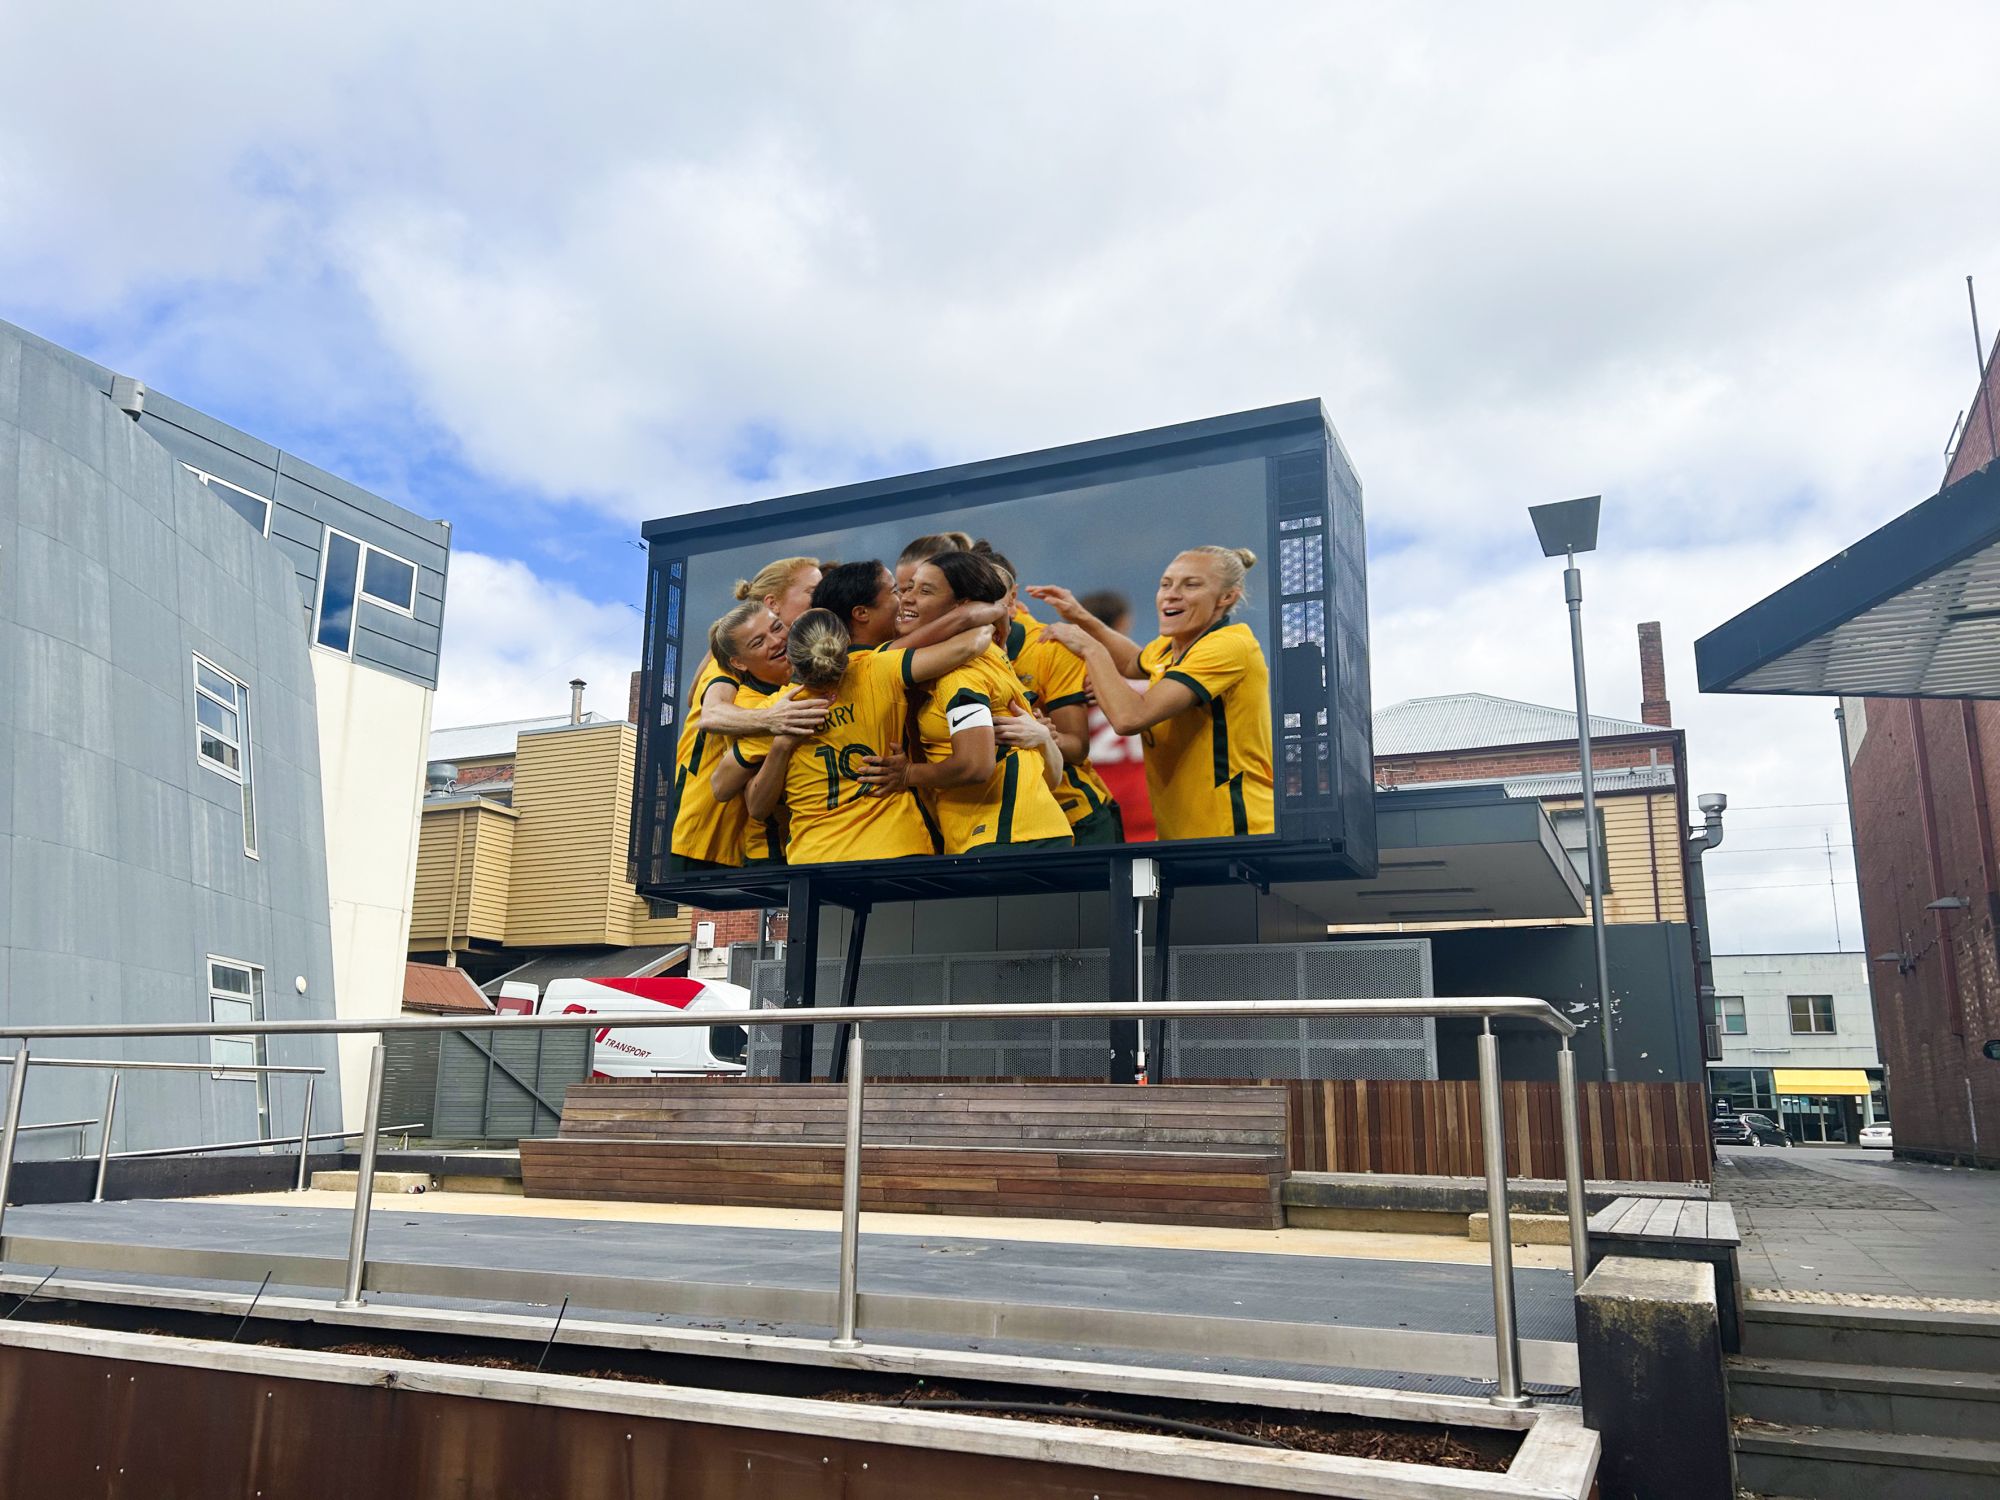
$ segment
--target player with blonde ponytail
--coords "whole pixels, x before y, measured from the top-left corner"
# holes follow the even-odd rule
[[[1119,734],[1142,736],[1147,784],[1160,840],[1267,834],[1275,831],[1268,665],[1252,630],[1230,619],[1230,611],[1245,598],[1245,576],[1257,559],[1248,548],[1204,545],[1184,550],[1170,561],[1155,592],[1159,636],[1143,647],[1092,616],[1066,588],[1033,584],[1025,591],[1054,608],[1060,617],[1043,635],[1082,656],[1091,688],[1105,717]]]
[[[861,779],[885,758],[900,761],[912,689],[962,667],[986,650],[1002,613],[996,605],[966,612],[946,624],[957,629],[938,643],[907,648],[886,644],[896,625],[892,575],[879,562],[831,567],[820,593],[833,607],[814,607],[795,619],[785,649],[793,695],[824,709],[826,722],[814,732],[739,739],[713,770],[709,790],[719,803],[744,806],[751,821],[771,820],[781,807],[789,811],[786,863],[796,865],[934,854],[937,846],[913,793],[877,791]]]

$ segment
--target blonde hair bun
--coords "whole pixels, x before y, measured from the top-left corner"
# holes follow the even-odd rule
[[[1246,571],[1254,568],[1257,562],[1257,556],[1253,550],[1239,547],[1232,549]]]
[[[748,600],[751,596],[751,585],[749,580],[738,580],[735,584],[731,596],[738,601]]]

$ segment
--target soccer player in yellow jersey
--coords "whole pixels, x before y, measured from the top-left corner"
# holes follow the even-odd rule
[[[710,628],[708,657],[702,664],[686,697],[687,708],[676,755],[676,814],[671,845],[670,868],[678,872],[705,868],[741,866],[748,859],[770,858],[767,833],[751,829],[743,804],[724,806],[711,793],[711,775],[731,736],[743,734],[807,733],[825,721],[824,706],[771,696],[786,673],[784,650],[788,633],[782,620],[758,599],[739,602]]]
[[[1156,596],[1160,636],[1143,648],[1090,615],[1065,588],[1029,585],[1030,595],[1052,605],[1063,619],[1044,628],[1044,635],[1080,654],[1100,708],[1116,731],[1142,735],[1147,782],[1160,840],[1271,833],[1275,831],[1268,666],[1250,627],[1229,621],[1229,612],[1244,596],[1244,574],[1256,559],[1247,549],[1201,546],[1176,555],[1163,574]],[[1127,678],[1145,678],[1148,686],[1136,689]]]
[[[1062,774],[1062,756],[1047,723],[1034,715],[1005,655],[989,641],[981,655],[938,680],[918,714],[917,731],[924,762],[881,766],[863,778],[886,788],[908,786],[925,794],[948,854],[1071,845],[1068,822],[1052,793]],[[967,551],[945,551],[918,565],[899,599],[899,629],[916,631],[966,601],[1001,602],[1009,589],[1005,575],[990,562]]]
[[[1005,601],[1011,619],[996,631],[996,641],[1012,664],[1029,706],[1047,717],[1064,761],[1062,778],[1053,791],[1068,821],[1073,841],[1078,846],[1116,844],[1124,842],[1122,812],[1090,761],[1089,701],[1084,663],[1075,652],[1044,635],[1044,625],[1019,604],[1015,566],[983,539],[972,550],[1007,574],[1009,588]]]
[[[937,644],[890,648],[896,613],[893,579],[880,562],[832,567],[816,596],[830,605],[801,615],[788,646],[788,669],[802,701],[822,701],[828,709],[827,724],[815,734],[739,740],[713,774],[713,791],[725,802],[741,791],[751,818],[768,817],[781,802],[790,812],[789,864],[906,857],[935,853],[932,834],[912,792],[877,789],[861,778],[886,758],[900,759],[912,688],[964,665],[987,647],[999,606],[970,604],[936,621]]]

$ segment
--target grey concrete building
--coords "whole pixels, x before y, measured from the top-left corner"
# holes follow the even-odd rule
[[[0,322],[0,859],[0,1021],[394,1014],[398,1011],[450,531],[73,352]],[[119,1147],[189,1143],[297,1128],[298,1083],[156,1074],[128,1076],[119,1108]],[[349,1061],[319,1094],[324,1124],[356,1115],[365,1077],[355,1044],[272,1042],[268,1061]],[[28,1098],[28,1119],[82,1118],[100,1113],[102,1076],[38,1068]],[[209,1050],[148,1042],[132,1055],[191,1058]],[[74,1151],[77,1137],[29,1137],[40,1155]],[[242,1062],[255,1050],[245,1042],[220,1044],[215,1060]]]
[[[334,998],[313,684],[292,569],[286,560],[116,406],[61,362],[0,327],[0,1016],[15,1024],[330,1015]],[[137,1147],[256,1136],[270,1119],[297,1123],[297,1081],[262,1088],[253,1077],[151,1073],[125,1080],[116,1145]],[[93,1117],[102,1103],[103,1075],[41,1068],[30,1075],[28,1121]],[[122,1055],[223,1062],[248,1060],[254,1045],[135,1041],[128,1046],[43,1047],[49,1055]],[[272,1043],[272,1061],[332,1061],[330,1041]],[[69,1154],[76,1142],[54,1134],[27,1138],[33,1155]]]

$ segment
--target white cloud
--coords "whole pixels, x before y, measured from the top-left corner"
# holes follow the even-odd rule
[[[1522,507],[1590,491],[1607,495],[1604,548],[1586,567],[1600,707],[1632,712],[1631,623],[1662,618],[1695,780],[1746,807],[1841,797],[1826,705],[1696,695],[1690,640],[1919,497],[1937,481],[1943,435],[1971,385],[1959,276],[1999,273],[2000,203],[1968,188],[1991,94],[1970,58],[2000,53],[2000,10],[1967,2],[1829,14],[1818,4],[1335,8],[1318,4],[735,7],[611,3],[548,13],[491,6],[214,2],[193,11],[135,10],[108,29],[85,7],[0,9],[0,51],[32,60],[0,95],[0,287],[15,317],[101,323],[122,368],[204,369],[323,420],[383,402],[405,408],[507,488],[626,520],[1310,396],[1324,396],[1368,485],[1378,699],[1473,688],[1562,703],[1568,692],[1556,571],[1535,559]],[[571,672],[608,681],[636,658],[637,616],[495,558],[458,559],[439,721],[559,708]],[[1832,932],[1779,859],[1728,853],[1711,880],[1768,887],[1717,905],[1725,946],[1826,943]],[[563,555],[539,535],[520,554]]]
[[[587,681],[585,708],[616,718],[626,714],[630,674],[638,662],[642,621],[628,604],[590,601],[569,588],[540,577],[522,563],[459,550],[452,555],[440,675],[432,722],[439,728],[567,713],[571,678]]]

